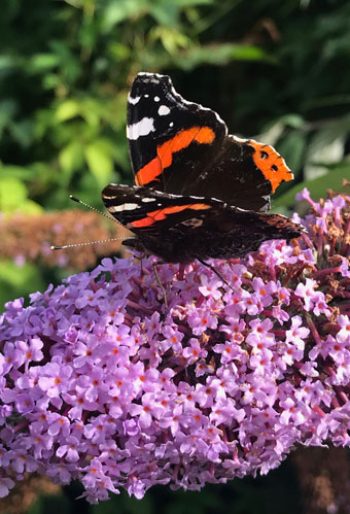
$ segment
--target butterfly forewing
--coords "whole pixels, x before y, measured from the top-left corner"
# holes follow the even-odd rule
[[[169,77],[157,74],[139,73],[134,82],[128,100],[128,121],[127,132],[131,159],[135,175],[136,184],[150,187],[172,194],[203,196],[209,196],[245,209],[267,211],[270,206],[270,195],[283,180],[291,180],[293,175],[279,154],[270,146],[261,144],[251,139],[241,139],[228,134],[226,125],[217,113],[198,104],[186,100],[176,92]]]
[[[219,150],[222,141],[227,133],[227,128],[224,122],[214,111],[204,108],[198,104],[184,100],[175,90],[169,77],[156,74],[139,73],[132,86],[128,99],[127,135],[129,144],[130,154],[137,185],[151,186],[169,193],[185,194],[186,185],[195,178],[199,169],[204,169],[210,165],[210,160],[214,158],[213,148]]]

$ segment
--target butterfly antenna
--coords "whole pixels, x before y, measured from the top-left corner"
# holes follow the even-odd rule
[[[69,244],[61,245],[51,245],[50,248],[52,250],[60,250],[72,248],[77,247],[87,246],[91,245],[104,244],[108,243],[112,241],[122,241],[125,239],[123,238],[107,238],[109,239],[98,240],[85,242],[81,242]]]
[[[105,244],[114,241],[122,241],[126,238],[109,238],[107,239],[99,240],[84,242],[80,242],[62,245],[51,245],[50,248],[52,250],[62,250],[72,248],[92,245]],[[69,195],[69,198],[73,201],[84,206],[85,207],[105,217],[106,218],[115,222],[115,218],[104,212],[92,206],[72,195]]]
[[[109,215],[109,214],[90,205],[76,197],[72,195],[69,195],[70,200],[82,205],[87,208],[105,217],[106,218],[115,222],[116,220],[115,218]]]

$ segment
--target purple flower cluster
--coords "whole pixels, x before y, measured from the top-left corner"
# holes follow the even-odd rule
[[[296,443],[308,445],[348,445],[350,441],[350,270],[350,197],[337,196],[316,205],[304,191],[302,197],[310,202],[313,212],[301,221],[309,233],[287,245],[284,241],[270,241],[244,260],[211,262],[232,287],[223,283],[213,271],[196,262],[183,268],[173,264],[157,264],[157,277],[154,268],[154,258],[143,259],[105,260],[93,271],[72,276],[62,285],[31,295],[30,306],[24,307],[22,299],[10,302],[0,320],[0,459],[1,465],[0,496],[4,496],[26,473],[38,472],[63,485],[79,478],[85,489],[85,496],[92,502],[106,500],[110,491],[116,493],[122,488],[141,499],[148,488],[156,484],[168,484],[174,488],[198,490],[207,483],[218,483],[249,474],[264,473],[277,467]]]

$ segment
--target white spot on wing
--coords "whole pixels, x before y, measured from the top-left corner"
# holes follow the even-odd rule
[[[154,202],[157,200],[154,198],[142,198],[142,200],[141,200],[143,203]]]
[[[158,114],[161,116],[164,116],[169,114],[170,112],[170,108],[165,105],[161,105],[158,110]]]
[[[133,140],[137,140],[139,137],[148,135],[149,134],[154,131],[155,131],[154,123],[154,119],[152,118],[144,117],[138,122],[131,125],[127,126],[127,135],[128,139]]]
[[[113,206],[109,207],[109,210],[111,213],[132,210],[136,209],[140,207],[138,204],[134,203],[125,203],[127,204],[116,205],[118,206]]]
[[[108,195],[104,193],[103,196],[104,199],[108,200],[115,199],[116,197],[116,195],[115,194],[111,195]]]
[[[178,101],[185,105],[193,106],[197,106],[201,110],[207,111],[214,114],[218,122],[224,129],[226,135],[228,134],[228,130],[226,125],[220,116],[216,112],[211,109],[202,106],[202,105],[194,103],[184,99],[175,89],[169,77],[160,74],[145,72],[139,72],[138,77],[142,80],[143,76],[145,78],[151,79],[152,82],[157,84],[161,82],[164,83],[167,89],[175,98]],[[144,97],[148,97],[150,95],[144,95]]]
[[[170,122],[169,125],[171,127],[175,126],[174,125],[174,122]]]
[[[155,102],[159,102],[160,100],[161,99],[157,96],[155,96],[154,99]]]
[[[135,105],[140,101],[141,97],[142,96],[131,97],[129,94],[128,100],[130,104]]]

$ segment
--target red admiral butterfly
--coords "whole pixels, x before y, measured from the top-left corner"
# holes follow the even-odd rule
[[[273,147],[259,143],[252,139],[242,139],[228,133],[227,126],[217,113],[196,103],[188,102],[176,92],[169,77],[150,73],[139,73],[134,81],[128,99],[127,134],[136,186],[110,184],[102,191],[102,199],[110,214],[134,233],[137,238],[125,240],[124,245],[136,247],[157,255],[168,262],[188,262],[195,259],[240,257],[258,248],[263,241],[274,239],[291,239],[300,236],[301,228],[282,215],[265,213],[270,207],[270,196],[282,182],[293,180],[293,175],[283,159]]]

